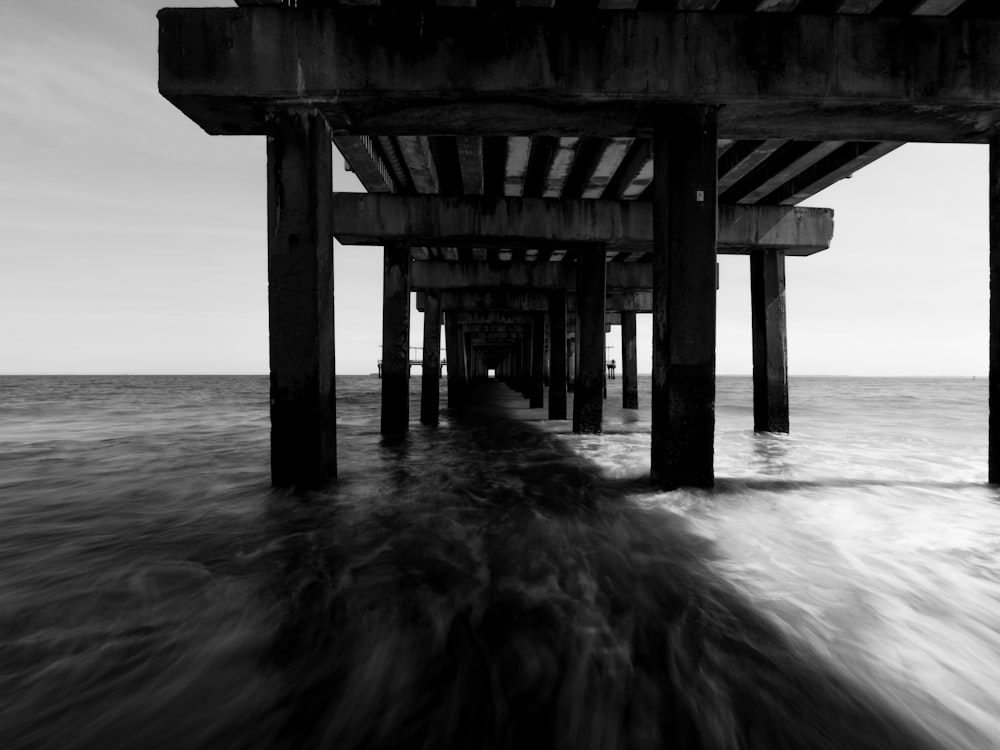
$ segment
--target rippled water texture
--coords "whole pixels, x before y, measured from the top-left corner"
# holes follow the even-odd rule
[[[975,380],[793,379],[791,436],[754,436],[749,379],[719,379],[715,491],[654,492],[648,485],[649,382],[642,381],[639,412],[620,410],[620,381],[610,383],[604,436],[576,436],[499,383],[479,391],[502,410],[448,415],[435,430],[414,424],[405,442],[386,446],[377,435],[378,380],[359,377],[338,379],[339,484],[303,499],[268,489],[267,378],[0,378],[0,748],[182,747],[493,748],[1000,748],[1000,504],[986,483],[986,384]]]

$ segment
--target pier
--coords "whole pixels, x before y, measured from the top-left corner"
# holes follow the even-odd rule
[[[549,419],[571,419],[574,432],[601,433],[606,370],[605,337],[611,325],[621,326],[623,407],[636,409],[636,314],[653,315],[651,480],[664,488],[714,483],[715,303],[718,255],[745,255],[752,275],[747,334],[753,341],[754,430],[789,431],[785,265],[829,249],[833,238],[833,211],[797,205],[909,141],[990,143],[990,288],[1000,288],[1000,8],[980,0],[693,0],[659,3],[638,0],[381,3],[377,0],[243,0],[235,7],[160,11],[160,93],[211,135],[266,135],[272,450],[272,483],[311,488],[336,477],[334,296],[332,241],[383,248],[382,432],[401,439],[407,431],[411,294],[424,314],[420,421],[437,423],[442,323],[445,331],[448,407],[460,410],[473,382],[492,370],[542,409],[547,381]],[[1000,392],[1000,294],[990,302],[990,482],[1000,481]],[[368,192],[334,194],[331,175],[335,147]]]

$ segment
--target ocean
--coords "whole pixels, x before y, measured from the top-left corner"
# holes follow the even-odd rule
[[[0,391],[0,748],[73,748],[764,748],[1000,748],[1000,492],[987,485],[987,382],[973,379],[792,378],[790,435],[754,435],[750,378],[718,378],[715,489],[660,492],[649,486],[649,378],[640,378],[640,410],[621,410],[621,380],[608,381],[604,435],[573,436],[570,422],[549,422],[503,383],[487,383],[479,391],[488,408],[443,413],[438,428],[418,425],[419,369],[411,383],[411,429],[405,441],[385,444],[378,435],[379,379],[346,375],[337,379],[339,483],[302,498],[270,488],[267,377],[1,377]]]

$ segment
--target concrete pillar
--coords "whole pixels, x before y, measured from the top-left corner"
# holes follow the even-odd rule
[[[531,338],[531,364],[529,398],[529,408],[544,408],[544,370],[543,366],[544,354],[544,340],[545,312],[537,311],[532,313]]]
[[[457,314],[449,310],[445,315],[445,333],[447,368],[447,405],[449,409],[456,410],[460,408],[462,401],[461,385],[459,376],[460,368],[459,364],[461,355],[460,338],[460,331],[457,321]]]
[[[333,242],[329,205],[332,188],[332,152],[330,127],[321,114],[312,110],[288,110],[266,115],[267,163],[269,351],[271,440],[271,477],[273,486],[316,487],[337,475],[336,448]]]
[[[575,328],[573,334],[567,338],[567,363],[568,369],[567,388],[570,393],[575,391],[577,367],[577,353]]]
[[[573,410],[573,432],[599,434],[603,428],[603,404],[605,341],[605,297],[606,269],[605,254],[603,248],[579,252],[577,256],[577,353],[579,360]]]
[[[751,306],[753,349],[754,426],[755,432],[789,432],[789,425],[786,313],[785,300],[785,253],[763,250],[753,250],[750,256]]]
[[[632,311],[621,311],[622,356],[623,360],[621,364],[623,397],[623,409],[638,409],[638,399],[636,331],[636,313]]]
[[[522,395],[526,398],[530,398],[532,388],[531,379],[532,370],[531,366],[532,344],[532,329],[530,324],[526,324],[522,327],[521,348],[521,358],[522,366],[520,376],[520,385],[519,389]]]
[[[425,295],[421,389],[421,424],[434,425],[438,424],[439,414],[440,350],[440,330],[441,322],[439,293],[429,290]]]
[[[653,309],[653,361],[651,447],[651,480],[666,489],[681,486],[711,486],[714,482],[714,427],[716,308],[717,168],[717,107],[685,104],[665,106],[656,113],[653,135],[655,185],[654,192]]]
[[[565,420],[567,415],[567,348],[566,325],[566,290],[553,290],[549,295],[550,360],[549,420]]]
[[[388,436],[401,436],[408,430],[409,414],[409,395],[408,390],[409,368],[409,323],[410,301],[409,287],[410,247],[402,242],[391,242],[384,247],[382,346],[383,368],[381,410],[381,433]]]
[[[989,142],[989,202],[990,274],[989,411],[988,481],[995,484],[1000,482],[1000,136],[994,136]]]
[[[472,341],[472,334],[468,332],[463,332],[462,339],[462,360],[461,358],[462,370],[463,399],[466,399],[471,390],[473,381],[474,371],[474,351]]]

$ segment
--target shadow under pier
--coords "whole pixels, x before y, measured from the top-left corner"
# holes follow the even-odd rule
[[[283,683],[271,744],[281,747],[398,748],[747,748],[872,749],[937,747],[862,685],[851,683],[817,655],[783,635],[707,565],[717,552],[675,515],[634,504],[620,484],[603,477],[597,466],[573,453],[558,437],[535,426],[520,396],[498,382],[482,383],[464,411],[448,428],[412,436],[413,449],[390,460],[423,462],[425,472],[411,471],[411,484],[368,512],[299,510],[296,529],[309,525],[310,533],[280,533],[285,543],[275,546],[270,587],[282,620],[266,662]]]

